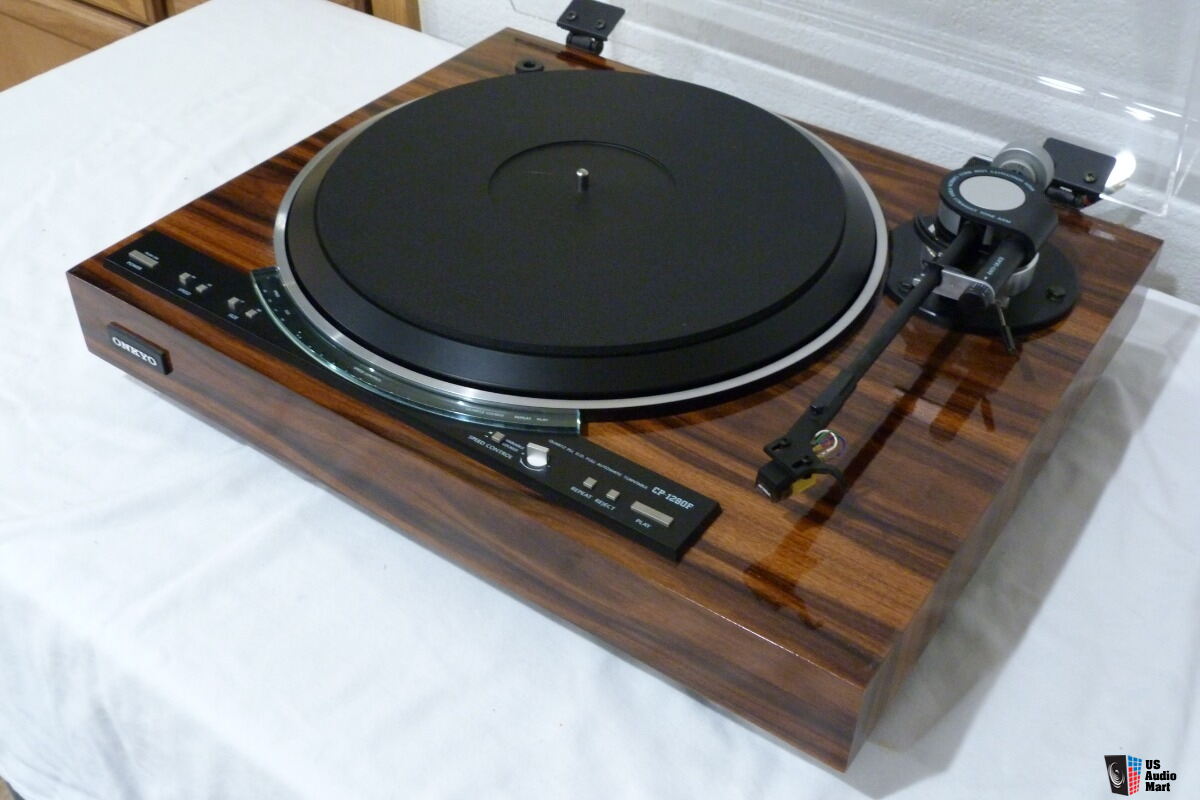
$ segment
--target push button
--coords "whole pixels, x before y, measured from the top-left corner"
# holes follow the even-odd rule
[[[631,505],[631,510],[640,515],[665,527],[669,527],[672,523],[674,518],[639,501],[634,501]]]
[[[135,263],[147,269],[153,269],[159,264],[159,260],[154,256],[138,250],[133,250],[128,253],[128,258]]]
[[[592,477],[588,477],[582,482],[582,486],[586,489],[592,490],[597,484],[597,479]]]

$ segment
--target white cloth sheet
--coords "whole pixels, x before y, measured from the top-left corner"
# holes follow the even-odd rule
[[[442,60],[457,48],[319,0],[214,0],[194,10],[0,95],[0,694],[0,773],[30,800],[46,798],[740,797],[785,798],[1106,798],[1103,754],[1123,753],[1158,759],[1178,775],[1174,796],[1200,797],[1200,511],[1196,488],[1200,467],[1200,308],[1151,292],[1137,325],[849,773],[841,775],[757,732],[433,556],[310,482],[209,426],[84,351],[62,273],[75,263]]]

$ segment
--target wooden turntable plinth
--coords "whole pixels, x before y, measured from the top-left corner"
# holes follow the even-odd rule
[[[1081,301],[1064,321],[1024,341],[1019,358],[1007,355],[1000,341],[948,331],[915,319],[866,376],[836,422],[850,446],[847,492],[826,483],[777,505],[756,494],[753,483],[765,443],[784,431],[891,311],[891,301],[881,301],[857,333],[807,368],[767,388],[684,414],[587,424],[589,439],[718,499],[723,512],[679,564],[662,558],[422,434],[404,421],[331,386],[104,268],[101,254],[71,270],[69,281],[88,346],[93,352],[325,484],[420,542],[520,598],[532,602],[835,767],[845,768],[998,534],[1018,500],[1131,325],[1142,297],[1138,285],[1162,243],[1117,226],[1065,211],[1052,242],[1081,269]],[[271,226],[285,191],[301,167],[336,136],[373,114],[429,92],[512,71],[518,60],[537,59],[549,69],[623,69],[619,65],[513,31],[503,31],[151,226],[226,264],[246,271],[274,264]],[[824,137],[854,163],[873,187],[892,227],[935,208],[940,169],[827,132]],[[105,332],[112,322],[168,351],[172,370],[165,376],[114,351]]]

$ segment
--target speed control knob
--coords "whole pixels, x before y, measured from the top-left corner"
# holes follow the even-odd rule
[[[526,444],[525,453],[525,461],[528,466],[534,469],[543,469],[548,465],[549,457],[549,450],[546,446],[532,442]]]

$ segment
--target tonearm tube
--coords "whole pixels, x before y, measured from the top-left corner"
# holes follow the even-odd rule
[[[1055,174],[1055,161],[1045,147],[1010,143],[990,163],[976,158],[945,176],[940,188],[940,201],[936,220],[928,223],[935,246],[925,245],[918,274],[905,283],[905,293],[897,308],[850,363],[807,408],[786,433],[764,446],[770,460],[757,472],[756,487],[774,502],[790,497],[796,484],[818,475],[830,475],[843,484],[846,479],[825,445],[834,435],[829,427],[864,375],[917,311],[935,295],[964,316],[994,315],[994,326],[1011,355],[1017,352],[1016,340],[1004,313],[1010,299],[1028,287],[1042,247],[1058,224],[1058,214],[1050,198],[1079,207],[1098,199],[1064,191]],[[1096,161],[1109,157],[1049,139],[1048,143],[1094,156]]]

